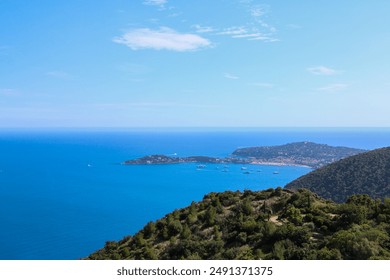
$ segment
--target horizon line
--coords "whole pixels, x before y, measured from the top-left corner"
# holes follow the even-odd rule
[[[96,126],[84,126],[86,127],[68,126],[59,127],[51,126],[37,126],[35,127],[0,127],[0,131],[13,130],[71,130],[214,130],[281,130],[299,130],[303,129],[316,130],[325,130],[329,129],[338,130],[357,130],[361,129],[366,130],[371,130],[375,129],[386,130],[390,129],[390,126],[257,126],[190,126],[160,126],[156,127],[148,126],[143,127],[131,126],[106,127],[104,126],[100,127]]]

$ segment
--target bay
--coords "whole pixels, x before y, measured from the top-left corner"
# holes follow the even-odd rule
[[[152,154],[161,154],[183,156],[197,155],[218,156],[227,156],[238,147],[284,144],[297,141],[312,141],[320,143],[370,149],[388,146],[390,142],[390,131],[386,129],[179,129],[114,129],[4,130],[0,132],[0,259],[79,259],[102,247],[107,240],[118,240],[141,229],[148,221],[158,219],[175,209],[187,206],[193,201],[199,201],[206,193],[230,190],[260,190],[272,187],[283,186],[290,181],[310,171],[309,168],[290,166],[283,167],[252,165],[247,167],[251,174],[244,174],[240,165],[209,165],[198,171],[195,164],[153,165],[126,166],[119,164],[125,160]]]

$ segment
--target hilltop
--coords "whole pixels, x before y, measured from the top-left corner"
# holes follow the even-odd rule
[[[285,186],[286,189],[291,189],[306,188],[325,198],[331,199],[337,202],[344,202],[350,195],[357,194],[367,194],[374,198],[379,198],[390,197],[390,147],[371,151],[343,159],[337,162],[333,163],[311,172],[293,181]]]
[[[232,154],[235,156],[247,158],[252,158],[259,162],[268,163],[277,163],[301,165],[305,165],[314,168],[318,168],[328,164],[350,156],[365,152],[366,150],[344,147],[337,147],[324,144],[320,144],[304,141],[306,142],[298,142],[275,146],[266,146],[242,148],[235,150]]]
[[[307,190],[299,190],[291,191],[278,188],[257,192],[248,191],[237,192],[209,193],[199,203],[194,202],[188,207],[174,211],[156,222],[150,222],[141,230],[133,236],[128,236],[118,242],[108,241],[103,248],[90,255],[87,259],[251,259],[390,259],[389,233],[390,229],[390,198],[383,202],[372,199],[366,195],[354,195],[344,204],[339,204],[326,200]]]

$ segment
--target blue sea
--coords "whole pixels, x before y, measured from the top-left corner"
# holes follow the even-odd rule
[[[121,166],[122,161],[152,154],[159,154],[183,156],[202,155],[224,157],[239,147],[282,144],[298,141],[306,141],[359,148],[372,149],[390,145],[390,129],[195,129],[116,129],[18,130],[1,130],[0,135],[0,259],[79,259],[103,247],[106,240],[118,240],[139,230],[149,221],[158,219],[175,209],[185,207],[193,201],[200,201],[206,193],[230,190],[260,190],[284,185],[295,178],[310,172],[310,168],[291,166],[272,166],[246,165],[251,174],[244,174],[240,165],[228,165],[229,172],[222,172],[223,166],[210,164],[198,171],[195,164]]]

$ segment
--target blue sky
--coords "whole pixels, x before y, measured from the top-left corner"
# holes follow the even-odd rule
[[[0,0],[0,127],[350,127],[390,127],[390,20],[390,1],[343,1],[329,0],[310,1],[204,0],[190,1],[168,0],[112,0],[108,1],[72,0],[62,1]]]

